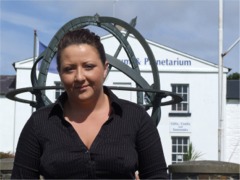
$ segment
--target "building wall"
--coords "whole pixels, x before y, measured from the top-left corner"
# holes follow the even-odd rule
[[[15,122],[14,145],[14,152],[15,152],[17,145],[18,140],[23,127],[30,116],[35,109],[33,109],[30,105],[26,103],[16,102],[16,109],[15,114],[16,118]],[[31,68],[18,68],[16,74],[16,89],[23,88],[32,87],[30,79]],[[25,92],[27,93],[22,93],[18,95],[17,96],[17,97],[25,100],[32,101],[33,99],[33,97],[31,93],[29,92]]]
[[[14,138],[15,120],[15,108],[16,102],[12,101],[8,99],[3,95],[1,95],[0,98],[0,129],[1,127],[0,134],[0,152],[14,152]]]
[[[225,153],[225,158],[224,156],[225,161],[229,162],[240,163],[240,100],[229,100],[227,101],[226,110],[226,115],[224,136],[225,138],[225,145],[224,143],[225,150],[224,155]]]
[[[171,106],[162,107],[162,118],[158,128],[161,135],[167,137],[163,141],[164,146],[167,147],[166,150],[168,152],[166,157],[169,164],[171,161],[171,145],[171,141],[170,137],[175,136],[189,136],[190,140],[197,151],[202,153],[203,155],[200,159],[207,160],[217,160],[217,120],[218,116],[217,113],[218,111],[216,103],[217,95],[217,75],[212,74],[200,73],[183,73],[177,74],[161,73],[162,85],[162,89],[166,90],[171,91],[170,84],[175,83],[173,84],[180,83],[189,84],[190,94],[189,92],[190,100],[189,98],[191,116],[187,117],[170,117],[169,114],[171,111]],[[171,123],[175,122],[180,123],[188,123],[187,128],[189,132],[176,132],[170,131]],[[209,87],[212,87],[210,92]]]

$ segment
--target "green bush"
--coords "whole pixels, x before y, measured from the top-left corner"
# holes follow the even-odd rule
[[[201,157],[203,154],[201,152],[197,152],[193,146],[192,142],[190,142],[188,148],[188,150],[186,154],[184,154],[184,161],[194,161]]]
[[[10,152],[0,152],[0,159],[7,158],[13,158],[14,156],[14,154]]]

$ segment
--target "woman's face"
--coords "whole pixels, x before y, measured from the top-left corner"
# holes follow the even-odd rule
[[[108,64],[107,62],[103,65],[96,48],[90,45],[86,44],[79,44],[77,45],[71,45],[67,47],[63,50],[61,54],[59,74],[62,82],[67,93],[70,101],[85,102],[93,102],[97,100],[99,96],[103,91],[102,85],[107,74],[107,68]]]

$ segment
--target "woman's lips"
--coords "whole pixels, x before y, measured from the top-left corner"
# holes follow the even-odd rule
[[[81,91],[86,90],[86,89],[88,86],[89,85],[85,85],[81,86],[74,86],[74,88]]]

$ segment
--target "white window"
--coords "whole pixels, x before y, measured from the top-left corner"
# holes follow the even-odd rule
[[[172,137],[172,163],[175,164],[173,163],[183,162],[184,160],[184,154],[187,154],[189,143],[189,137]]]
[[[57,99],[62,93],[63,92],[65,91],[62,89],[56,89],[55,92],[55,99]],[[58,87],[62,86],[62,83],[60,81],[53,82],[56,84],[54,85]]]
[[[125,99],[131,101],[132,99],[132,95],[131,91],[123,90],[113,90],[114,93],[120,98]],[[113,86],[118,87],[132,87],[132,86],[131,82],[113,82]]]
[[[177,112],[180,113],[178,112],[188,113],[189,111],[189,85],[187,84],[172,84],[172,92],[173,92],[179,95],[183,98],[183,101],[177,104],[173,104],[172,106],[172,110],[173,112]]]

